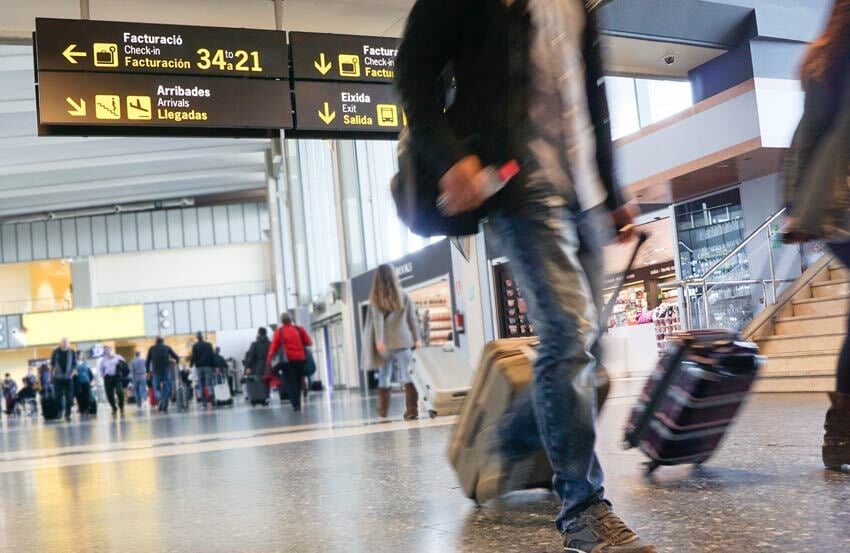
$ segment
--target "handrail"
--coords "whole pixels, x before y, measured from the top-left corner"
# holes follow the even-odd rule
[[[709,276],[710,276],[726,263],[733,258],[757,236],[764,230],[769,227],[772,223],[788,210],[784,207],[771,216],[737,246],[725,257],[702,275],[701,280],[702,282],[706,282]]]

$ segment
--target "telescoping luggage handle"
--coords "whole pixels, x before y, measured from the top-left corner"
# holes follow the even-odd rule
[[[632,269],[638,254],[641,248],[649,238],[648,234],[640,231],[637,235],[637,242],[631,256],[630,260],[609,301],[605,306],[599,320],[601,329],[607,328],[607,323],[611,316],[613,309],[616,304],[617,298],[625,285],[626,277]]]

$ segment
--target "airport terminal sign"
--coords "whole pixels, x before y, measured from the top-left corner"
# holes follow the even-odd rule
[[[292,116],[289,81],[182,76],[102,74],[82,78],[78,73],[41,71],[39,75],[39,125],[116,126],[133,127],[138,126],[200,128],[266,129],[292,128]]]
[[[393,87],[384,84],[337,83],[329,82],[296,82],[294,87],[297,108],[296,123],[296,130],[320,131],[383,132],[395,135],[407,124],[406,117],[395,95]]]
[[[290,32],[289,36],[292,54],[293,75],[296,80],[322,80],[391,83],[395,76],[395,63],[399,40],[395,38],[296,32]]]
[[[289,78],[286,33],[277,31],[81,20],[47,19],[38,18],[36,22],[36,60],[38,70],[210,75],[215,76],[235,76],[259,78]]]

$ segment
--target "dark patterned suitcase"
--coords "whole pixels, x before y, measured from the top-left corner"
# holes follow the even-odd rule
[[[667,354],[660,361],[657,369],[648,381],[627,425],[624,447],[629,448],[638,447],[651,459],[646,466],[649,475],[661,465],[702,464],[713,455],[748,395],[762,361],[756,345],[742,340],[736,332],[721,330],[705,330],[679,333],[674,339]]]

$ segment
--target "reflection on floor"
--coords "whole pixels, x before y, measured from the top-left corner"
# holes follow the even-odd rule
[[[402,423],[397,399],[391,424],[372,420],[368,402],[356,395],[342,394],[331,399],[315,397],[300,415],[283,406],[252,409],[241,406],[209,413],[195,411],[162,417],[132,414],[115,420],[103,413],[95,422],[45,425],[37,419],[3,421],[0,473],[0,551],[123,552],[440,552],[560,552],[558,537],[550,524],[558,505],[551,495],[541,492],[516,493],[502,503],[477,509],[461,495],[444,453],[452,419]],[[600,420],[600,451],[608,478],[608,494],[625,518],[667,553],[776,551],[850,552],[850,475],[827,473],[820,468],[819,447],[825,400],[819,395],[762,395],[753,400],[717,457],[697,474],[685,468],[661,469],[653,482],[641,477],[640,454],[619,450],[621,428],[631,402],[628,398],[615,399]]]

